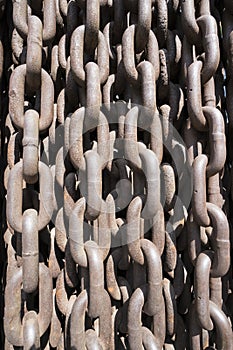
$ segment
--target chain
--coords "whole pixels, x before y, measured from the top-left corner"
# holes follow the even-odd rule
[[[233,198],[232,184],[233,82],[233,6],[231,1],[125,0],[14,0],[0,2],[0,103],[1,123],[0,166],[0,205],[1,217],[0,262],[1,289],[0,306],[0,349],[24,349],[102,349],[137,350],[148,349],[216,349],[233,350],[232,266],[231,262]]]

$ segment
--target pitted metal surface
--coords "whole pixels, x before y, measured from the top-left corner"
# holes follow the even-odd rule
[[[233,284],[232,261],[233,189],[233,2],[228,0],[10,0],[0,2],[0,119],[1,123],[0,166],[0,209],[1,213],[0,264],[0,349],[10,350],[31,349],[112,350],[233,349]]]

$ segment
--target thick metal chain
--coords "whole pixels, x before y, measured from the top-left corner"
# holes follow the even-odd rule
[[[233,82],[233,6],[231,1],[179,0],[13,0],[0,2],[0,101],[1,119],[0,174],[1,178],[0,193],[1,226],[0,255],[1,296],[0,301],[0,349],[71,349],[75,350],[112,349],[150,350],[155,349],[216,349],[233,350],[232,322],[233,318],[232,237],[233,192],[232,188]]]

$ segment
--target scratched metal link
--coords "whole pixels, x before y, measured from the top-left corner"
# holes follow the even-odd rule
[[[11,350],[66,350],[172,350],[233,349],[233,270],[232,266],[233,188],[233,0],[0,0],[0,268],[0,349]]]

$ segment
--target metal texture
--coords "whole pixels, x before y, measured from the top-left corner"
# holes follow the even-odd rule
[[[0,1],[0,262],[0,349],[115,350],[170,350],[233,349],[233,270],[232,266],[233,182],[233,2],[229,0],[12,0]]]

